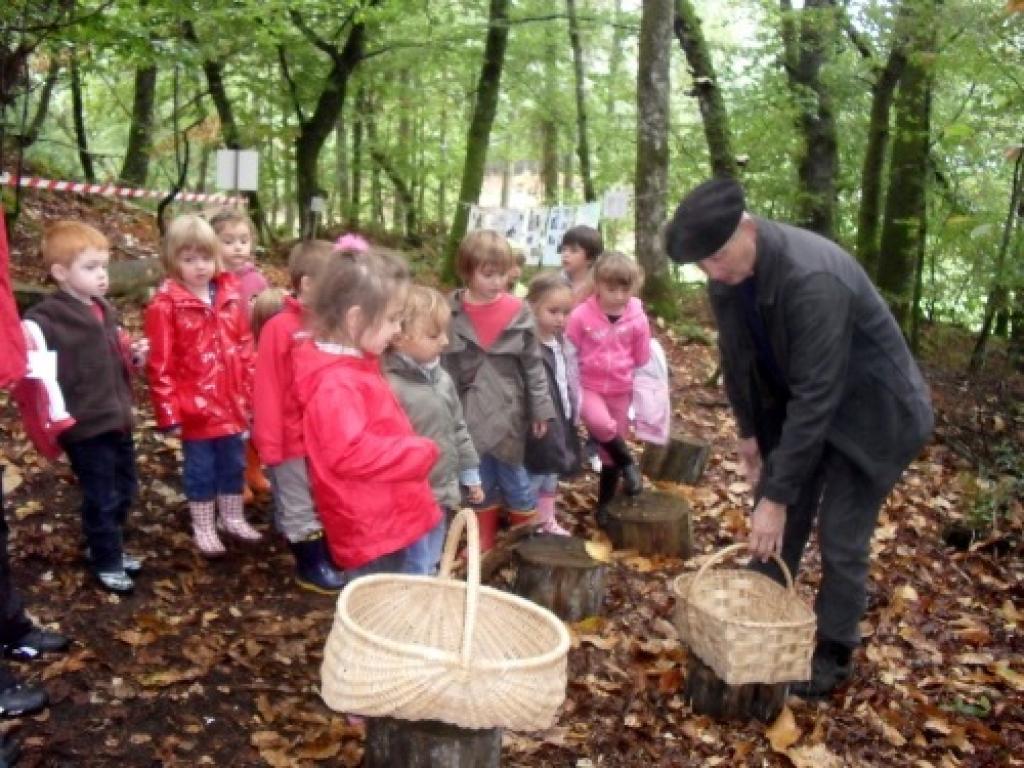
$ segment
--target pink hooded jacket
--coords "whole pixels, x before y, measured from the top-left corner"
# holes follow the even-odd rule
[[[624,394],[632,392],[634,371],[648,362],[650,355],[650,332],[649,323],[638,298],[631,298],[618,321],[612,323],[601,309],[596,295],[592,295],[573,310],[569,318],[565,334],[577,353],[581,388],[600,394]]]

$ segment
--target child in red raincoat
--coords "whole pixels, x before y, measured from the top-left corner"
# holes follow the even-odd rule
[[[312,313],[314,338],[303,343],[294,352],[296,394],[303,409],[303,434],[315,505],[321,518],[332,560],[345,569],[347,578],[374,572],[403,572],[407,548],[434,529],[442,517],[427,478],[440,453],[436,443],[416,434],[381,370],[380,356],[399,331],[408,280],[405,264],[371,253],[363,241],[349,236],[349,246],[330,261],[318,278],[309,307]]]
[[[146,369],[158,428],[180,436],[183,443],[185,492],[189,502],[195,542],[201,553],[209,557],[222,555],[225,551],[214,524],[217,511],[226,532],[244,541],[258,541],[262,536],[246,522],[243,510],[244,438],[249,425],[254,359],[247,304],[243,301],[236,278],[221,267],[221,243],[211,226],[199,216],[185,214],[172,221],[167,233],[162,256],[167,277],[146,309],[144,325],[151,349]]]

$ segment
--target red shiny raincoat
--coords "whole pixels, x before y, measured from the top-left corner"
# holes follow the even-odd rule
[[[304,409],[303,429],[313,494],[333,560],[344,568],[354,568],[410,545],[438,524],[441,514],[427,479],[440,451],[434,442],[416,434],[381,371],[379,358],[333,354],[321,350],[310,340],[294,350],[296,390]]]
[[[214,278],[215,294],[212,305],[206,304],[174,279],[165,280],[144,312],[144,329],[151,345],[146,368],[157,424],[162,429],[181,426],[183,440],[209,439],[240,433],[248,429],[252,395],[254,356],[247,306],[243,303],[236,278],[223,271]]]

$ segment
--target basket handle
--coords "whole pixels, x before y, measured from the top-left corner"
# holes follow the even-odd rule
[[[475,628],[479,598],[480,576],[480,559],[478,526],[475,511],[464,507],[457,512],[447,535],[439,573],[440,578],[450,579],[459,544],[465,529],[467,540],[467,580],[465,614],[461,652],[461,663],[463,667],[468,666],[472,648],[472,640]]]
[[[703,564],[691,581],[688,595],[691,595],[697,583],[710,567],[720,562],[730,555],[742,550],[749,549],[748,543],[738,543],[724,548],[716,553]],[[787,591],[794,592],[794,583],[790,572],[784,561],[773,552],[771,556],[779,566],[785,578]]]

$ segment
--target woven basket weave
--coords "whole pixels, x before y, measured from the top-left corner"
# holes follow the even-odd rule
[[[524,599],[480,585],[479,540],[475,513],[462,509],[455,518],[447,539],[439,576],[373,575],[356,579],[344,588],[339,598],[333,627],[327,641],[321,671],[323,699],[331,709],[367,716],[387,716],[408,720],[440,720],[465,728],[504,727],[521,731],[548,728],[565,698],[569,633],[553,613]],[[455,581],[450,575],[463,529],[467,532],[468,582]]]
[[[810,679],[816,625],[815,615],[796,595],[790,572],[782,560],[774,557],[786,578],[786,588],[761,573],[746,569],[709,570],[714,565],[735,552],[747,548],[747,544],[737,544],[726,548],[714,555],[695,573],[681,575],[674,580],[673,589],[677,598],[675,622],[681,638],[700,659],[726,684],[777,683]]]

